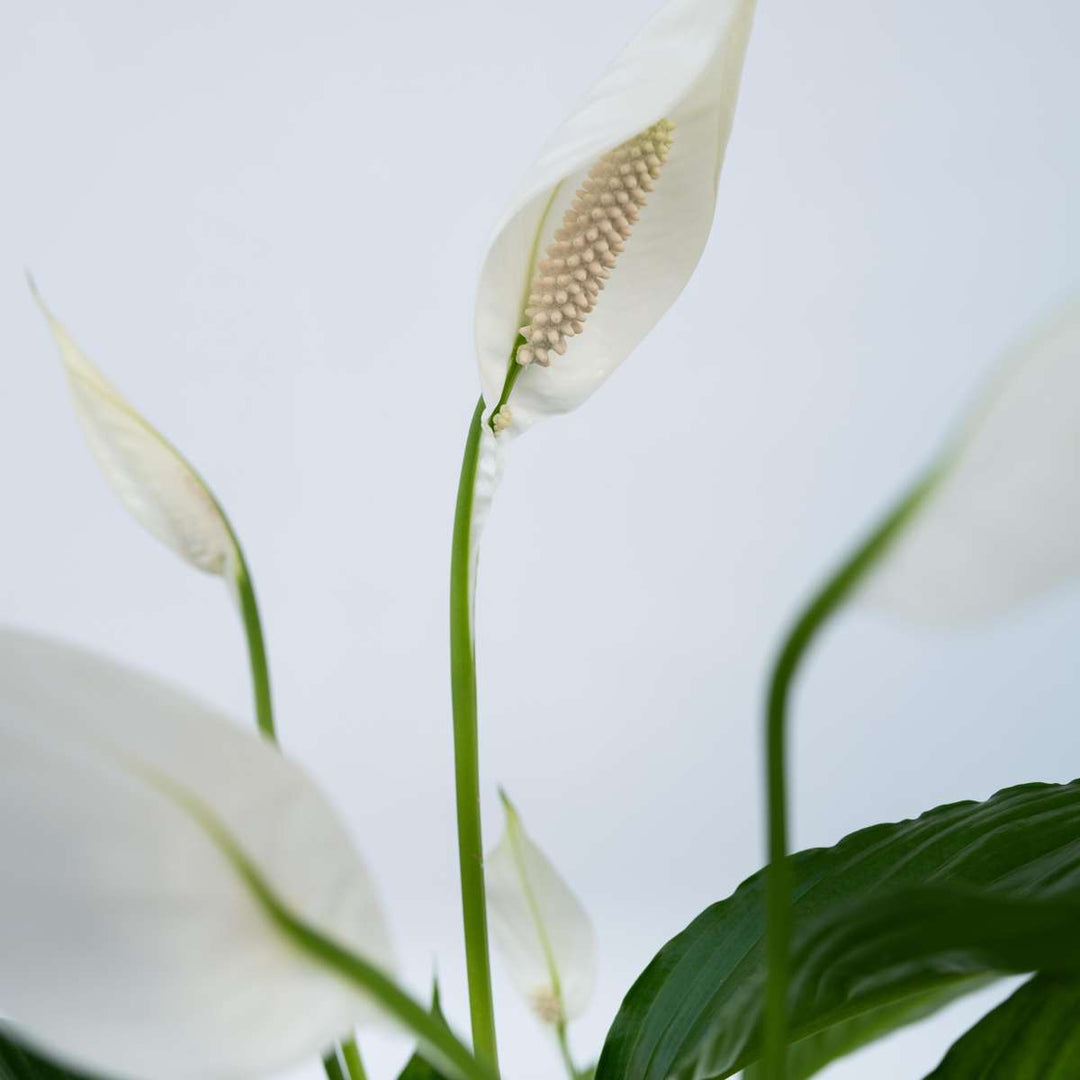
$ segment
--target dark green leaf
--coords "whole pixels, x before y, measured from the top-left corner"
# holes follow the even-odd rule
[[[91,1080],[86,1074],[72,1072],[45,1059],[22,1044],[7,1026],[0,1026],[0,1080]]]
[[[1040,974],[1020,988],[1008,999],[989,1013],[957,1042],[927,1080],[1074,1080],[1080,1073],[1080,979]]]
[[[1080,908],[1080,781],[1067,785],[1034,784],[1005,790],[984,803],[960,803],[934,809],[916,820],[871,827],[847,837],[834,848],[810,850],[792,857],[796,930],[790,998],[791,1041],[795,1043],[871,1014],[935,991],[975,989],[989,971],[1032,971],[1047,965],[1080,965],[1080,941],[1065,949],[1062,936]],[[764,874],[757,874],[731,897],[709,908],[662,949],[628,993],[610,1031],[597,1070],[597,1080],[673,1080],[728,1077],[758,1060],[764,985]],[[878,1012],[877,1031],[866,1031],[867,1039],[888,1029]]]
[[[409,1059],[397,1080],[447,1080],[447,1078],[417,1052]],[[442,1011],[438,983],[433,986],[431,1013],[449,1029]]]
[[[900,1028],[921,1021],[965,995],[994,981],[994,977],[989,976],[984,979],[967,979],[860,1013],[848,1020],[835,1023],[792,1044],[789,1049],[787,1065],[787,1080],[806,1080],[830,1063]],[[744,1070],[744,1080],[761,1080],[763,1073],[760,1061]]]

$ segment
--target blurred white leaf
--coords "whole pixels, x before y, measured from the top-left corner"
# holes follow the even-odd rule
[[[1075,302],[1008,356],[991,390],[935,467],[937,476],[863,585],[862,602],[926,622],[952,622],[993,615],[1080,573],[1080,302]]]
[[[80,423],[102,472],[132,515],[155,536],[199,570],[220,575],[235,574],[238,562],[236,542],[221,508],[201,478],[172,445],[145,420],[90,361],[45,304],[31,280],[32,292],[58,345]]]
[[[375,1014],[373,1000],[300,948],[260,902],[254,887],[214,837],[215,828],[231,839],[264,886],[297,918],[384,970],[392,964],[385,923],[368,874],[338,818],[308,776],[257,737],[233,725],[199,702],[145,675],[67,645],[7,630],[0,636],[0,1005],[26,1039],[61,1058],[115,1078],[246,1078],[262,1076],[313,1058],[356,1023]]]
[[[587,1006],[595,982],[596,946],[592,924],[582,905],[540,849],[528,838],[516,810],[502,791],[506,822],[503,837],[485,861],[489,916],[494,939],[514,983],[539,1018],[547,1024],[560,1025],[579,1016]]]

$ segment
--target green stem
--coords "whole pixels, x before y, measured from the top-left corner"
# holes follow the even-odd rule
[[[480,811],[476,682],[472,619],[472,553],[471,534],[475,481],[477,476],[484,400],[480,398],[471,421],[462,464],[453,530],[450,588],[450,644],[459,862],[472,1035],[476,1057],[497,1073],[498,1065],[490,968]]]
[[[367,1075],[363,1065],[358,1046],[354,1037],[349,1036],[341,1045],[341,1050],[348,1073],[349,1080],[367,1080]]]
[[[418,1037],[424,1058],[459,1080],[497,1080],[495,1069],[477,1059],[454,1034],[442,1019],[414,1000],[380,969],[300,918],[276,894],[215,814],[193,794],[167,775],[141,762],[128,761],[128,768],[142,775],[147,782],[191,815],[230,862],[266,915],[294,946],[375,1000],[385,1012]]]
[[[556,1036],[562,1059],[568,1075],[568,1080],[579,1080],[580,1074],[574,1062],[568,1040],[566,1021],[559,1021],[556,1026]]]
[[[792,935],[792,871],[788,854],[788,813],[786,747],[786,717],[791,688],[801,663],[821,627],[844,602],[900,532],[936,482],[940,470],[934,469],[915,486],[813,596],[790,630],[774,664],[768,690],[766,716],[767,795],[769,864],[766,885],[766,953],[768,972],[765,1006],[763,1080],[784,1080],[786,1075],[787,1039],[787,998],[789,979],[789,954]]]
[[[339,1059],[336,1048],[328,1053],[322,1060],[323,1065],[327,1080],[347,1080]]]
[[[235,580],[241,608],[248,648],[255,701],[257,723],[260,731],[272,741],[276,742],[268,665],[262,628],[254,586],[241,550],[234,537],[238,563]]]
[[[514,358],[520,346],[527,344],[526,339],[519,334],[511,351],[506,375],[499,399],[495,407],[491,412],[491,418],[489,422],[494,430],[494,418],[502,407],[507,404],[514,387],[523,369],[522,365],[518,364]]]

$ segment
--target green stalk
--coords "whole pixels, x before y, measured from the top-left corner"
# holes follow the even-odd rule
[[[233,534],[237,557],[235,583],[240,603],[249,655],[258,728],[265,737],[276,743],[268,664],[260,616],[254,586],[240,546]]]
[[[187,812],[229,861],[267,917],[296,948],[378,1002],[384,1011],[417,1036],[421,1044],[423,1056],[456,1080],[497,1080],[495,1069],[477,1059],[454,1034],[442,1019],[414,1000],[380,969],[296,915],[272,889],[224,825],[204,803],[166,774],[138,761],[123,759],[127,768],[143,777],[150,785]],[[323,1063],[330,1071],[333,1067],[327,1058]],[[334,1051],[334,1063],[340,1068]]]
[[[471,552],[472,511],[479,455],[484,399],[480,398],[471,421],[462,463],[453,530],[450,587],[450,643],[458,842],[465,945],[473,1045],[477,1058],[497,1073],[498,1064],[490,967],[480,811],[476,681],[472,623]]]
[[[323,1059],[323,1065],[327,1080],[347,1080],[337,1053],[336,1047],[330,1051]]]
[[[260,615],[253,581],[240,544],[227,519],[221,511],[234,545],[237,563],[235,583],[243,620],[251,670],[257,725],[261,733],[274,744],[278,743],[273,713],[268,662]],[[322,1064],[328,1080],[366,1080],[355,1043],[351,1038],[341,1045],[333,1047],[323,1059]],[[343,1069],[342,1059],[348,1069],[348,1077]],[[354,1072],[354,1064],[359,1071]]]
[[[499,400],[491,413],[491,424],[494,430],[494,419],[501,408],[507,404],[514,387],[523,369],[521,365],[515,362],[513,358],[521,345],[527,344],[526,339],[519,334],[511,351],[511,357],[508,365],[507,374],[501,392]]]
[[[568,1080],[578,1080],[581,1075],[574,1062],[569,1045],[566,1021],[560,1020],[556,1026],[556,1036],[561,1056],[568,1075]]]
[[[791,904],[792,873],[788,852],[788,818],[786,740],[786,721],[790,692],[803,658],[823,625],[845,601],[905,526],[940,476],[940,468],[932,469],[894,508],[811,599],[791,628],[773,666],[768,690],[766,714],[766,766],[769,864],[766,885],[766,954],[768,974],[765,1006],[763,1080],[785,1080],[787,1051],[787,1000],[793,918]]]
[[[354,1038],[350,1036],[341,1044],[341,1049],[348,1075],[349,1080],[367,1080],[367,1075],[363,1065],[358,1046]]]

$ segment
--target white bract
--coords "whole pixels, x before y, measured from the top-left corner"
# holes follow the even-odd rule
[[[922,621],[953,622],[996,614],[1080,572],[1080,302],[1076,302],[1008,357],[990,393],[970,417],[937,466],[937,478],[907,524],[868,578],[861,595],[864,602]]]
[[[485,860],[488,906],[494,940],[514,983],[539,1018],[547,1024],[560,1025],[579,1016],[587,1006],[595,981],[596,945],[592,924],[582,905],[546,857],[525,832],[517,812],[505,794],[501,792],[507,824],[500,842]]]
[[[23,1037],[64,1059],[119,1080],[129,1077],[198,1080],[261,1077],[313,1057],[374,1012],[372,1001],[299,948],[270,916],[220,841],[226,835],[288,912],[383,969],[392,964],[385,925],[369,876],[337,817],[311,780],[294,764],[194,699],[156,680],[70,646],[10,631],[0,631],[0,861],[5,870],[0,895],[0,1007]]]
[[[204,482],[176,449],[161,435],[131,405],[82,352],[67,331],[46,306],[31,281],[31,288],[57,342],[80,422],[91,449],[105,477],[133,516],[153,534],[199,570],[232,578],[238,572],[239,560],[236,542],[222,510]]]
[[[543,416],[573,409],[592,393],[644,337],[682,290],[702,253],[712,222],[720,171],[731,127],[755,0],[670,0],[605,72],[543,149],[498,227],[480,274],[476,315],[477,348],[487,415],[499,432],[518,433]],[[495,414],[510,370],[519,368],[506,408]]]

